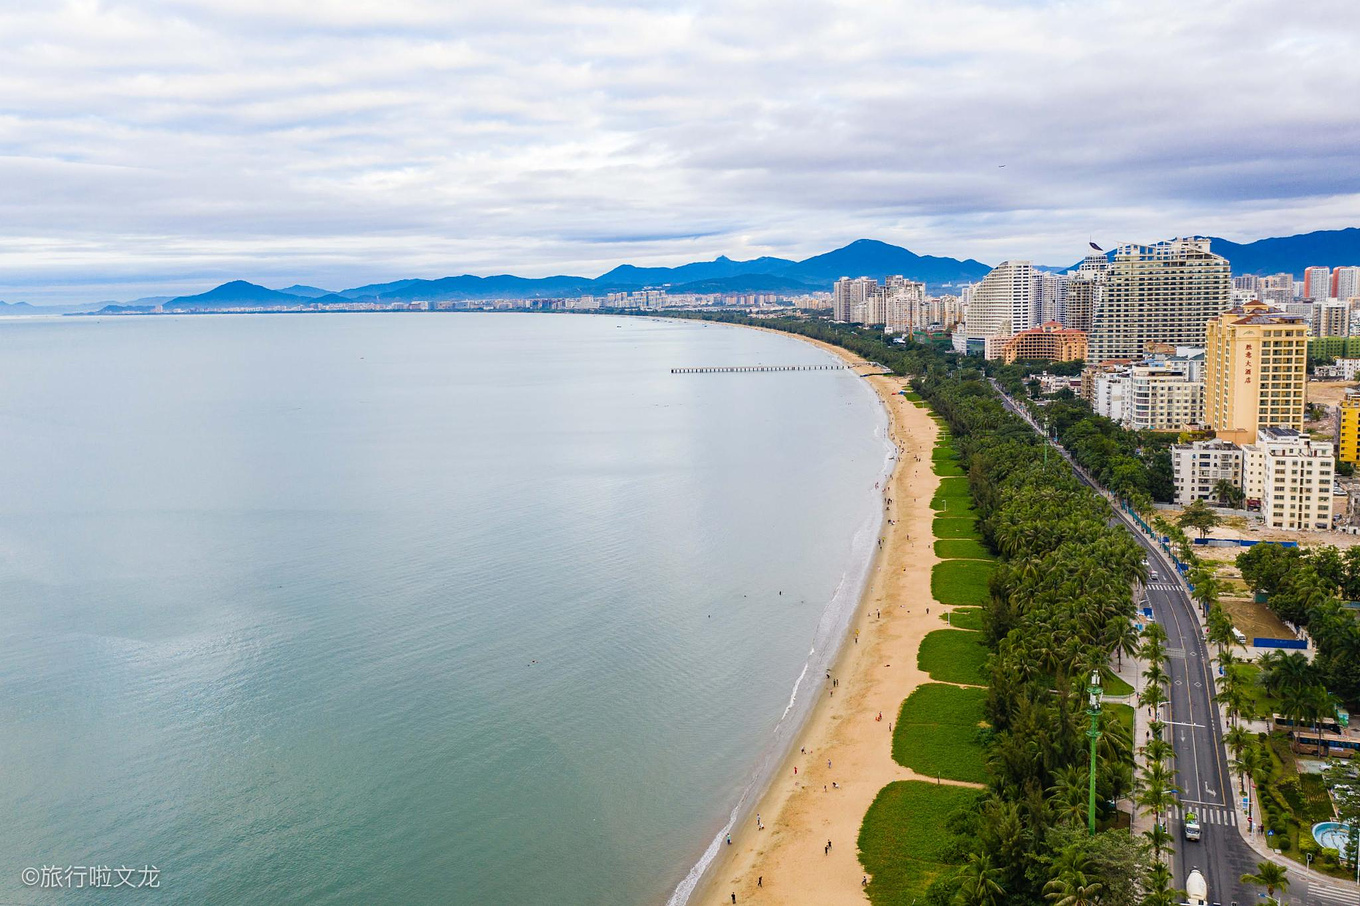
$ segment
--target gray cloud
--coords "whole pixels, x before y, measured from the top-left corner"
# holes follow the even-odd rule
[[[841,2],[558,3],[540,0],[457,5],[423,0],[159,0],[20,2],[0,8],[8,54],[0,73],[0,298],[68,302],[202,288],[225,278],[338,285],[466,272],[598,273],[620,261],[665,264],[720,254],[806,256],[864,235],[902,243],[922,253],[1069,262],[1093,235],[1112,242],[1202,231],[1237,239],[1355,225],[1360,207],[1360,67],[1360,8],[1348,0],[1299,5],[1273,0],[1201,4],[1150,2]]]

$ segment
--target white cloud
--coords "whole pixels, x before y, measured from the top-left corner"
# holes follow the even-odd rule
[[[256,0],[12,2],[0,9],[7,50],[0,76],[0,299],[81,300],[203,288],[227,278],[342,286],[402,277],[468,272],[597,273],[620,261],[671,263],[719,254],[806,256],[864,235],[898,242],[924,253],[1069,262],[1092,235],[1112,242],[1202,231],[1237,239],[1355,225],[1360,195],[1360,68],[1360,6],[1338,0],[1299,7],[1279,0],[1193,5],[1166,0],[1074,3],[786,2],[611,3]]]

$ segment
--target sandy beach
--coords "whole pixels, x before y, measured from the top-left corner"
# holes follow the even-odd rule
[[[917,649],[924,634],[943,627],[941,607],[930,598],[930,570],[938,560],[934,554],[930,500],[939,481],[931,469],[931,454],[939,429],[926,411],[897,394],[906,384],[900,376],[865,376],[884,403],[899,456],[884,496],[886,511],[882,543],[849,635],[831,671],[835,684],[825,679],[820,700],[749,820],[736,830],[689,903],[698,906],[733,902],[783,904],[844,904],[868,902],[861,883],[866,874],[858,859],[857,840],[862,820],[878,792],[889,782],[906,779],[936,780],[915,774],[892,760],[890,726],[906,696],[930,678],[916,668]],[[830,344],[816,343],[857,367],[864,361]],[[757,829],[755,814],[759,815],[765,829]]]

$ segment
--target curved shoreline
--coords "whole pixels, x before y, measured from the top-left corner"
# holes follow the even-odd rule
[[[794,747],[800,740],[817,707],[825,673],[835,672],[863,607],[866,590],[882,556],[874,541],[882,535],[886,520],[883,508],[876,508],[855,531],[852,550],[854,557],[819,621],[807,661],[791,691],[789,702],[773,729],[771,739],[739,800],[729,812],[725,822],[705,847],[698,859],[669,895],[665,906],[686,906],[709,886],[716,866],[722,865],[724,837],[760,813],[759,807]],[[885,455],[876,489],[888,487],[902,454],[893,440],[891,412],[871,385],[864,388],[872,395],[882,417],[874,430],[882,429]],[[757,327],[755,329],[809,342],[842,359],[841,349],[789,333]],[[850,605],[841,604],[843,587],[849,582],[852,596]],[[860,537],[867,532],[865,558],[859,560]],[[749,326],[720,324],[716,326],[744,329]]]
[[[892,761],[890,726],[907,694],[929,678],[916,669],[915,654],[922,635],[943,625],[938,617],[945,611],[929,597],[930,570],[935,561],[929,502],[938,483],[929,458],[940,429],[927,413],[898,394],[906,382],[899,376],[868,376],[861,366],[857,372],[877,395],[888,416],[888,437],[897,451],[883,494],[886,518],[880,520],[883,547],[873,553],[858,602],[828,669],[839,684],[823,691],[778,759],[779,765],[757,795],[737,808],[731,846],[723,846],[699,877],[690,895],[671,903],[702,904],[730,903],[734,892],[742,903],[866,903],[856,843],[862,819],[881,788],[895,779],[926,779]],[[774,331],[816,345],[855,367],[864,363],[849,351],[806,337]],[[754,815],[760,813],[765,830],[756,830]],[[832,849],[815,854],[830,839]]]

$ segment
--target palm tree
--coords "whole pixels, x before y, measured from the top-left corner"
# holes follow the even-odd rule
[[[960,885],[953,900],[954,906],[1001,906],[1005,901],[1005,891],[1000,881],[1003,876],[1002,869],[992,865],[990,855],[970,852],[967,863],[960,869]]]
[[[1252,742],[1252,735],[1242,726],[1232,726],[1224,735],[1224,740],[1233,758],[1234,771],[1242,761],[1244,751]],[[1240,782],[1240,793],[1245,794],[1245,775],[1244,771],[1238,771]]]
[[[1179,903],[1182,892],[1173,889],[1171,885],[1172,881],[1170,870],[1165,864],[1159,861],[1154,863],[1144,880],[1145,895],[1138,906],[1174,906]]]
[[[1138,651],[1139,633],[1134,623],[1128,620],[1120,620],[1113,624],[1114,628],[1111,631],[1112,636],[1109,640],[1118,660],[1118,669],[1122,671],[1122,656],[1126,653],[1133,655]]]
[[[1269,861],[1258,862],[1256,874],[1243,874],[1240,879],[1242,883],[1265,887],[1267,891],[1267,896],[1273,899],[1277,888],[1282,893],[1286,891],[1289,885],[1286,868]]]
[[[1174,853],[1172,846],[1173,838],[1169,833],[1164,825],[1156,822],[1150,830],[1143,832],[1143,836],[1153,848],[1156,864],[1160,864],[1163,853],[1170,855]]]
[[[1217,499],[1220,505],[1225,506],[1229,505],[1240,506],[1246,497],[1242,488],[1225,478],[1219,478],[1212,487],[1211,492]]]
[[[1051,901],[1056,906],[1096,906],[1100,901],[1103,886],[1100,882],[1088,879],[1082,871],[1071,871],[1049,881],[1044,888],[1045,898]]]

